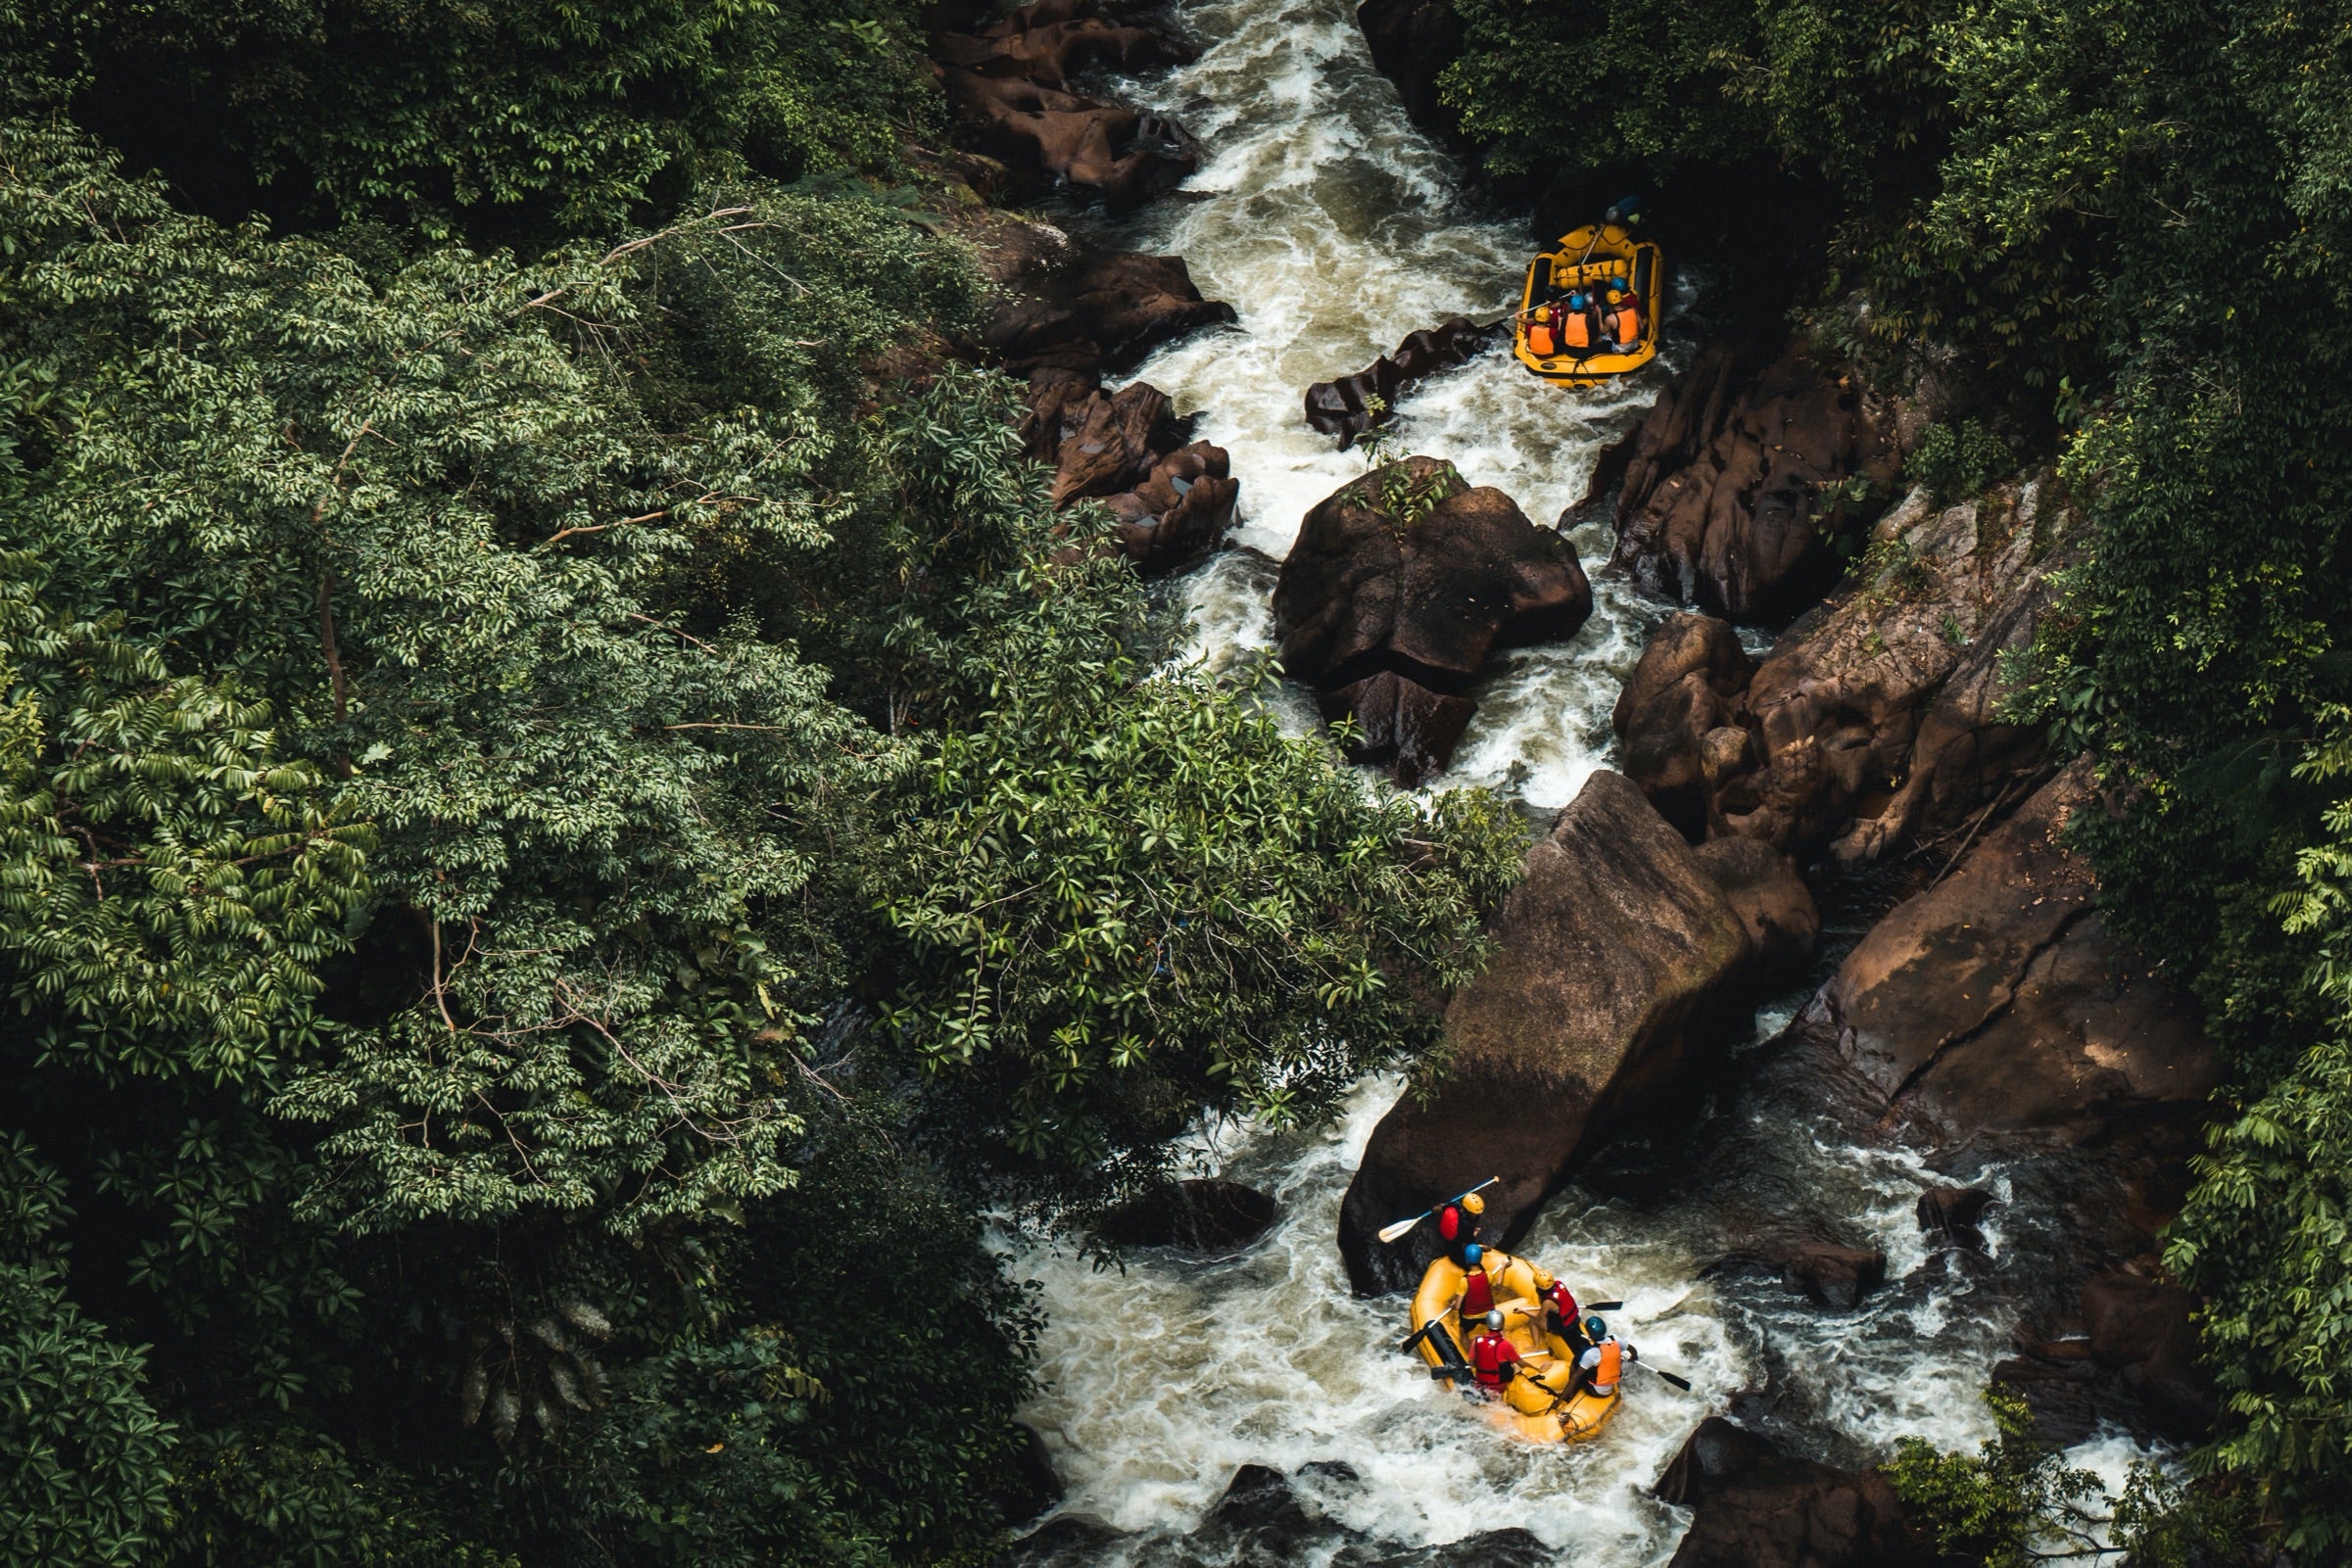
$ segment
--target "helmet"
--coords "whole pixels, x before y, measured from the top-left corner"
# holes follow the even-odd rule
[[[1479,1266],[1484,1251],[1482,1246],[1472,1242],[1464,1249],[1464,1255],[1465,1266],[1474,1267]]]
[[[1500,1309],[1492,1309],[1485,1315],[1485,1324],[1489,1330],[1500,1332],[1504,1325],[1504,1315]]]
[[[1462,1198],[1461,1207],[1471,1215],[1482,1215],[1485,1206],[1482,1198],[1477,1193],[1470,1193]]]
[[[1556,1282],[1555,1276],[1547,1270],[1537,1267],[1532,1273],[1533,1282],[1538,1292],[1550,1290]]]
[[[1570,293],[1566,303],[1571,309],[1583,309],[1585,303],[1584,295],[1579,291]]]
[[[1608,1326],[1603,1318],[1596,1314],[1588,1316],[1584,1321],[1583,1329],[1586,1336],[1597,1343],[1608,1336]]]
[[[1624,292],[1621,287],[1611,284],[1607,297],[1610,303],[1614,303],[1623,298]]]

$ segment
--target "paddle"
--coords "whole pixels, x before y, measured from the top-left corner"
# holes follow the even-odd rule
[[[1474,1187],[1442,1202],[1410,1218],[1395,1222],[1381,1229],[1376,1235],[1383,1244],[1393,1244],[1422,1220],[1446,1206],[1482,1189],[1499,1183],[1500,1177],[1492,1177]]]
[[[1693,1386],[1688,1380],[1644,1361],[1636,1359],[1633,1364],[1650,1370],[1684,1392],[1692,1392]]]

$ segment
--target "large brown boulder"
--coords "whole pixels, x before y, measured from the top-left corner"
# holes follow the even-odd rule
[[[2220,1411],[2218,1391],[2200,1361],[2198,1337],[2191,1317],[2197,1301],[2187,1289],[2119,1268],[2086,1281],[2080,1300],[2092,1362],[2118,1372],[2137,1395],[2153,1431],[2184,1444],[2204,1439]]]
[[[1874,526],[1870,552],[1831,599],[1795,623],[1745,679],[1734,629],[1717,619],[1680,613],[1662,621],[1614,712],[1629,772],[1687,834],[1754,836],[1784,850],[1865,863],[1940,832],[1961,838],[1973,818],[2016,802],[2043,776],[2040,733],[2003,719],[2002,655],[2029,642],[2054,595],[2050,570],[2067,559],[2063,535],[2070,518],[2045,504],[2042,483],[2002,483],[1969,501],[1939,507],[1918,490]]]
[[[1730,836],[1697,845],[1693,857],[1719,887],[1749,935],[1752,950],[1749,977],[1751,989],[1769,993],[1800,978],[1813,957],[1822,925],[1816,901],[1793,860],[1759,840]]]
[[[1713,796],[1723,778],[1750,758],[1750,736],[1739,723],[1737,705],[1753,673],[1753,664],[1728,621],[1681,611],[1666,617],[1657,625],[1612,709],[1612,722],[1621,741],[1623,768],[1664,817],[1694,841],[1704,838],[1713,820]]]
[[[1399,401],[1428,376],[1461,365],[1503,339],[1500,327],[1480,327],[1462,316],[1452,317],[1434,329],[1421,329],[1408,335],[1391,354],[1376,358],[1366,370],[1310,386],[1305,396],[1305,422],[1320,433],[1336,437],[1343,451],[1371,427],[1389,420]]]
[[[1950,877],[1894,909],[1857,945],[1804,1014],[1804,1026],[1830,1039],[1877,1089],[1890,1110],[1951,1139],[1980,1130],[2047,1130],[2080,1142],[2133,1126],[2195,1118],[2221,1078],[2220,1064],[2193,1003],[2151,973],[2146,961],[2106,932],[2089,868],[2060,841],[2072,814],[2096,807],[2088,764],[2078,762],[1972,846]]]
[[[1418,455],[1387,465],[1342,488],[1310,511],[1280,570],[1272,602],[1283,661],[1289,673],[1315,687],[1326,719],[1352,718],[1361,730],[1353,751],[1362,760],[1389,763],[1399,783],[1410,787],[1443,767],[1475,705],[1461,692],[1495,648],[1571,638],[1592,612],[1592,592],[1570,545],[1555,531],[1537,528],[1500,490],[1468,486],[1449,463]]]
[[[1376,1127],[1343,1203],[1339,1244],[1355,1290],[1368,1295],[1410,1287],[1438,1249],[1427,1222],[1394,1246],[1377,1242],[1377,1229],[1489,1178],[1486,1234],[1508,1246],[1591,1146],[1685,1091],[1692,1067],[1718,1041],[1752,946],[1742,922],[1688,846],[1620,774],[1597,772],[1528,858],[1525,879],[1507,900],[1496,929],[1497,949],[1485,972],[1456,996],[1447,1013],[1450,1069],[1425,1100],[1406,1094]]]
[[[1876,1471],[1852,1472],[1782,1454],[1765,1439],[1718,1416],[1704,1420],[1657,1482],[1656,1493],[1663,1501],[1692,1509],[1694,1519],[1668,1568],[1928,1568],[1938,1560],[1925,1531],[1910,1525],[1902,1505],[1884,1477]]]
[[[1080,253],[1048,225],[975,219],[968,232],[1000,291],[981,334],[981,346],[1009,371],[1033,374],[1047,369],[1091,376],[1132,365],[1154,349],[1202,329],[1237,319],[1231,305],[1203,298],[1182,259],[1128,252]]]
[[[1857,478],[1884,492],[1900,468],[1893,416],[1851,375],[1819,359],[1800,342],[1756,369],[1753,353],[1737,344],[1713,344],[1660,396],[1625,454],[1610,569],[1626,572],[1649,593],[1737,619],[1765,619],[1800,606],[1835,579],[1838,563],[1828,542],[1847,524],[1853,505],[1845,482]]]

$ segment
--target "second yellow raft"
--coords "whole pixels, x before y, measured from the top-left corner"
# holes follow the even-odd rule
[[[1496,1305],[1506,1315],[1505,1333],[1525,1358],[1520,1373],[1487,1408],[1496,1424],[1526,1440],[1541,1443],[1580,1442],[1597,1435],[1613,1415],[1622,1393],[1601,1398],[1584,1391],[1566,1400],[1560,1396],[1572,1371],[1569,1346],[1558,1336],[1548,1333],[1533,1278],[1532,1264],[1490,1248],[1480,1262],[1489,1277]],[[1415,1330],[1429,1330],[1415,1343],[1431,1367],[1467,1365],[1475,1326],[1466,1332],[1453,1309],[1463,1292],[1465,1270],[1442,1256],[1428,1265],[1414,1300],[1411,1321]]]

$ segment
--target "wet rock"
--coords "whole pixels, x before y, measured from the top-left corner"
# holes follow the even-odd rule
[[[1240,1467],[1193,1539],[1237,1568],[1294,1562],[1301,1549],[1333,1529],[1320,1524],[1281,1471],[1255,1462]]]
[[[2196,1442],[2206,1436],[2219,1412],[2219,1394],[2198,1359],[2198,1341],[2192,1317],[2196,1298],[2184,1288],[2117,1269],[2085,1282],[2081,1300],[2090,1357],[2099,1365],[2120,1371],[2137,1395],[2156,1433],[2177,1442]]]
[[[1119,521],[1118,532],[1123,549],[1146,577],[1179,571],[1206,557],[1223,540],[1234,518],[1240,483],[1230,476],[1227,452],[1208,443],[1196,442],[1161,457],[1134,491],[1110,498],[1107,503]]]
[[[1378,1243],[1377,1228],[1488,1178],[1486,1234],[1508,1246],[1589,1148],[1683,1094],[1690,1071],[1723,1036],[1726,1011],[1752,948],[1742,921],[1688,846],[1621,775],[1597,772],[1528,858],[1525,879],[1508,900],[1497,926],[1498,948],[1486,972],[1455,997],[1446,1016],[1453,1068],[1426,1101],[1403,1097],[1375,1128],[1343,1204],[1339,1241],[1353,1287],[1362,1295],[1410,1288],[1439,1248],[1427,1221],[1395,1246]]]
[[[1626,572],[1649,593],[1738,619],[1764,619],[1803,604],[1837,577],[1839,562],[1827,545],[1860,504],[1841,488],[1856,477],[1885,492],[1900,467],[1891,413],[1877,404],[1853,376],[1826,363],[1800,342],[1752,371],[1754,352],[1736,344],[1714,344],[1660,397],[1635,437],[1620,490],[1611,568]]]
[[[1061,509],[1086,499],[1102,499],[1117,520],[1116,545],[1147,577],[1182,569],[1215,549],[1232,523],[1239,490],[1224,450],[1203,442],[1185,443],[1188,422],[1175,418],[1167,397],[1146,383],[1132,383],[1114,394],[1104,393],[1090,374],[1044,368],[1032,374],[1023,440],[1032,455],[1055,462],[1054,502]]]
[[[1987,1242],[1980,1225],[1984,1212],[1999,1200],[1984,1189],[1939,1186],[1924,1190],[1915,1207],[1915,1216],[1921,1229],[1938,1249],[1958,1249],[1982,1252]]]
[[[1069,91],[1070,74],[1092,64],[1129,71],[1154,70],[1192,59],[1192,52],[1164,30],[1138,25],[1099,0],[1039,0],[978,33],[940,32],[931,46],[949,104],[984,151],[1014,166],[1100,196],[1113,213],[1126,211],[1176,185],[1199,166],[1199,152],[1188,133],[1173,120]]]
[[[1248,1245],[1272,1224],[1279,1210],[1274,1198],[1238,1182],[1220,1179],[1188,1179],[1171,1184],[1107,1217],[1103,1228],[1106,1239],[1121,1245],[1140,1247],[1175,1247],[1207,1252],[1226,1251]]]
[[[2090,870],[2059,841],[2071,814],[2094,805],[2088,764],[2070,767],[1970,849],[1949,879],[1896,907],[1857,945],[1804,1014],[1801,1026],[1834,1043],[1883,1097],[1890,1114],[1915,1117],[1954,1139],[1982,1130],[2043,1129],[2080,1142],[2133,1127],[2197,1118],[2221,1075],[2216,1052],[2201,1030],[2197,1006],[2151,974],[2145,961],[2107,933],[2095,905]]]
[[[1738,703],[1755,669],[1730,623],[1715,617],[1677,611],[1657,624],[1612,710],[1612,725],[1621,740],[1624,770],[1666,819],[1694,842],[1705,838],[1714,823],[1713,796],[1723,778],[1740,770],[1751,748],[1747,731],[1738,725]],[[1711,738],[1728,731],[1729,744]]]
[[[1845,864],[1878,861],[1899,845],[1940,836],[1958,852],[2000,811],[2022,799],[2045,775],[2039,733],[2002,720],[2001,657],[2030,642],[2054,594],[2049,571],[2069,557],[2061,538],[2071,518],[2045,515],[2040,482],[2006,483],[1968,502],[1939,509],[1919,491],[1875,525],[1870,554],[1833,597],[1792,625],[1761,662],[1747,661],[1727,621],[1683,613],[1661,621],[1613,713],[1630,773],[1688,836],[1751,836],[1803,855],[1822,850]]]
[[[1130,489],[1144,478],[1161,451],[1172,448],[1176,431],[1168,398],[1157,389],[1139,381],[1107,395],[1095,389],[1080,402],[1069,401],[1064,383],[1057,380],[1053,391],[1061,397],[1059,412],[1063,434],[1056,445],[1052,501],[1058,509],[1080,499],[1107,497]]]
[[[1463,364],[1507,336],[1500,328],[1477,326],[1465,317],[1455,316],[1433,329],[1424,329],[1409,334],[1392,354],[1382,356],[1364,371],[1310,386],[1305,396],[1306,422],[1318,432],[1337,438],[1343,451],[1373,425],[1386,422],[1400,401],[1427,376]],[[1384,405],[1376,416],[1370,404],[1375,397]]]
[[[1748,932],[1752,949],[1746,981],[1756,993],[1771,993],[1800,978],[1812,960],[1821,926],[1817,903],[1793,861],[1759,840],[1734,837],[1711,840],[1696,847],[1693,857],[1716,884]]]
[[[1790,630],[1758,667],[1742,700],[1744,723],[1754,733],[1756,768],[1724,782],[1714,802],[1729,831],[1800,849],[1825,845],[1847,863],[1877,860],[1897,843],[1963,824],[1973,813],[2021,798],[2040,770],[2040,736],[1999,722],[2001,653],[2027,643],[2051,598],[2048,553],[2037,550],[2042,486],[2007,484],[1960,505],[1937,508],[1918,491],[1879,523],[1868,562],[1830,602]]]
[[[1104,14],[1107,8],[1093,0],[1040,0],[977,32],[944,32],[934,38],[933,55],[943,65],[994,77],[1017,78],[1052,87],[1066,87],[1074,73],[1097,66],[1132,75],[1190,61],[1194,54],[1171,35],[1154,28],[1125,24]]]
[[[1878,1249],[1856,1249],[1826,1242],[1808,1241],[1790,1247],[1781,1258],[1783,1284],[1790,1290],[1803,1294],[1817,1306],[1848,1312],[1857,1307],[1862,1298],[1886,1282],[1886,1258]]]
[[[1016,1528],[1034,1519],[1064,1498],[1065,1491],[1042,1437],[1032,1425],[1016,1422],[1025,1444],[1013,1466],[1014,1474],[1000,1498],[1005,1525]]]
[[[1315,687],[1326,719],[1353,717],[1362,731],[1351,752],[1361,760],[1388,763],[1399,783],[1410,787],[1443,767],[1475,706],[1461,691],[1495,648],[1571,638],[1591,613],[1593,595],[1571,546],[1553,531],[1538,529],[1500,490],[1468,487],[1450,464],[1419,455],[1384,467],[1344,487],[1310,511],[1281,568],[1272,602],[1285,669]]]
[[[1124,1536],[1101,1519],[1089,1515],[1062,1514],[1048,1520],[1035,1531],[1012,1543],[996,1560],[998,1568],[1091,1568],[1105,1560]]]
[[[2088,1341],[2077,1339],[2023,1344],[2020,1354],[1994,1363],[1992,1380],[2024,1399],[2035,1415],[2039,1440],[2055,1447],[2069,1447],[2087,1440],[2097,1431],[2114,1402],[2102,1392],[2098,1372],[2089,1359]]]
[[[1658,1481],[1656,1493],[1665,1501],[1694,1510],[1692,1523],[1669,1568],[1927,1568],[1936,1560],[1923,1532],[1914,1530],[1886,1479],[1876,1471],[1855,1473],[1782,1454],[1766,1440],[1717,1416],[1704,1420]]]
[[[1352,1544],[1334,1557],[1331,1568],[1549,1568],[1560,1555],[1525,1529],[1511,1528],[1477,1533],[1455,1542],[1400,1552],[1383,1552],[1365,1544]]]
[[[1462,55],[1465,36],[1464,24],[1449,0],[1367,0],[1357,8],[1357,23],[1367,39],[1375,68],[1395,83],[1410,119],[1420,127],[1456,144],[1463,144],[1459,112],[1439,100],[1438,81],[1443,71]]]
[[[1058,237],[1047,225],[981,222],[975,228],[997,239],[996,249],[985,253],[988,269],[1003,291],[981,333],[980,344],[1009,371],[1027,374],[1047,368],[1095,375],[1130,366],[1152,350],[1205,328],[1237,320],[1231,305],[1202,297],[1181,258],[1124,252],[1080,254],[1064,239],[1058,251],[1033,234],[1037,229]]]

